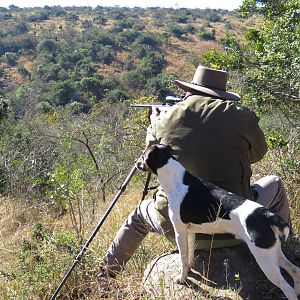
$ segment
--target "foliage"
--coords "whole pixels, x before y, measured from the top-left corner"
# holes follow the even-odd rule
[[[70,231],[62,233],[57,233],[51,230],[40,223],[35,223],[32,232],[32,236],[28,239],[23,239],[22,243],[16,254],[18,262],[16,269],[12,272],[1,270],[3,276],[9,279],[13,283],[21,284],[23,288],[22,293],[22,299],[28,299],[34,297],[41,299],[45,299],[45,296],[48,295],[49,284],[55,279],[57,275],[65,270],[71,262],[70,257],[69,259],[70,254],[75,254],[77,244],[75,235]],[[56,257],[55,256],[59,251],[60,255]]]
[[[228,70],[237,70],[243,74],[243,95],[246,102],[260,109],[265,109],[270,106],[281,109],[294,118],[299,110],[299,91],[300,85],[299,81],[300,65],[299,57],[300,45],[300,16],[298,12],[300,8],[299,1],[295,0],[281,1],[269,2],[271,1],[249,1],[245,1],[240,11],[241,14],[246,15],[254,11],[259,12],[265,19],[263,26],[259,28],[250,28],[245,35],[245,41],[242,43],[238,42],[233,36],[229,36],[223,42],[227,54],[220,54],[216,51],[203,57],[208,64],[212,57],[212,63]]]
[[[33,295],[38,299],[48,299],[50,291],[69,266],[89,227],[107,205],[107,200],[118,188],[144,147],[145,133],[149,122],[147,110],[130,108],[130,103],[152,103],[179,92],[174,83],[175,79],[190,80],[199,62],[215,68],[221,68],[231,71],[227,89],[242,93],[244,103],[259,112],[269,148],[265,166],[258,166],[257,174],[277,174],[286,180],[294,218],[297,218],[297,194],[299,190],[299,130],[289,124],[298,123],[299,55],[299,6],[295,0],[270,2],[249,0],[238,13],[221,10],[99,7],[51,7],[24,9],[12,6],[8,9],[0,8],[0,140],[0,193],[12,199],[14,216],[18,216],[15,208],[21,203],[25,212],[34,207],[41,213],[46,213],[50,220],[34,221],[27,235],[13,247],[14,265],[10,268],[0,267],[0,297],[28,299]],[[104,252],[114,233],[109,226],[104,246],[102,238],[95,253],[90,253],[65,288],[67,297],[74,300],[90,293],[81,283],[93,284],[96,271],[95,263],[100,255],[98,249]],[[150,248],[137,253],[130,270],[142,276],[142,269],[153,254],[153,242]],[[243,38],[239,35],[248,22],[244,17],[255,13],[255,27],[249,28]],[[128,202],[116,213],[118,218],[125,217],[127,209],[134,205],[130,191]],[[10,224],[21,229],[25,228],[22,214]],[[133,186],[139,188],[144,175],[137,174],[133,180]],[[117,228],[121,220],[112,220]],[[120,287],[125,300],[127,293]],[[208,52],[198,55],[209,48]]]
[[[8,104],[6,100],[1,96],[0,97],[0,123],[6,116],[7,118],[8,112]]]
[[[203,31],[197,34],[197,37],[201,40],[215,40],[215,33],[216,35],[215,29],[210,30],[212,31]]]

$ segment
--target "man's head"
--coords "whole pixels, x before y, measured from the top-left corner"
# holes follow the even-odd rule
[[[136,164],[137,168],[143,171],[150,171],[156,174],[157,174],[157,169],[158,169],[164,166],[172,156],[171,150],[172,152],[172,150],[170,146],[162,145],[153,145],[149,147],[148,147],[143,154]]]
[[[228,73],[225,71],[214,69],[209,68],[199,65],[195,72],[194,77],[191,83],[186,82],[177,80],[175,82],[180,88],[189,93],[195,94],[195,91],[204,94],[220,98],[226,100],[231,100],[236,101],[240,100],[240,96],[235,93],[226,91],[227,82],[228,78]]]

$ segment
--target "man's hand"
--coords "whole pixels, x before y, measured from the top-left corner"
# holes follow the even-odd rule
[[[150,122],[152,125],[155,121],[155,117],[156,119],[160,114],[161,111],[158,109],[160,108],[154,107],[152,108],[152,112],[150,116]]]

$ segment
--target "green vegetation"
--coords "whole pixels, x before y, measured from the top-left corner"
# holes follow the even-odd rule
[[[131,109],[129,104],[133,102],[156,102],[167,96],[181,93],[174,84],[175,79],[190,81],[198,63],[230,71],[229,89],[241,93],[244,103],[259,114],[270,150],[263,161],[254,166],[254,179],[272,173],[282,177],[289,196],[295,235],[299,237],[300,148],[299,119],[300,29],[299,0],[290,0],[278,2],[246,0],[239,11],[231,12],[223,10],[99,7],[80,7],[64,8],[60,6],[22,9],[15,6],[0,9],[0,190],[1,196],[0,299],[49,299],[83,243],[87,239],[142,150],[148,121],[146,111]],[[140,299],[140,283],[145,266],[151,259],[173,247],[164,239],[150,234],[110,291],[102,291],[96,279],[99,262],[123,220],[140,199],[145,178],[143,174],[137,174],[132,180],[128,189],[93,242],[89,250],[63,289],[64,299],[99,299],[104,292],[110,299]],[[289,243],[290,254],[293,258],[293,248]]]

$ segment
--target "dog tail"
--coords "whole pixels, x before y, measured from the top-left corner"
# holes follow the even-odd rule
[[[274,225],[279,229],[280,237],[284,239],[286,241],[289,235],[290,230],[289,226],[280,216],[269,212],[267,215],[267,218],[270,224],[270,225]]]

